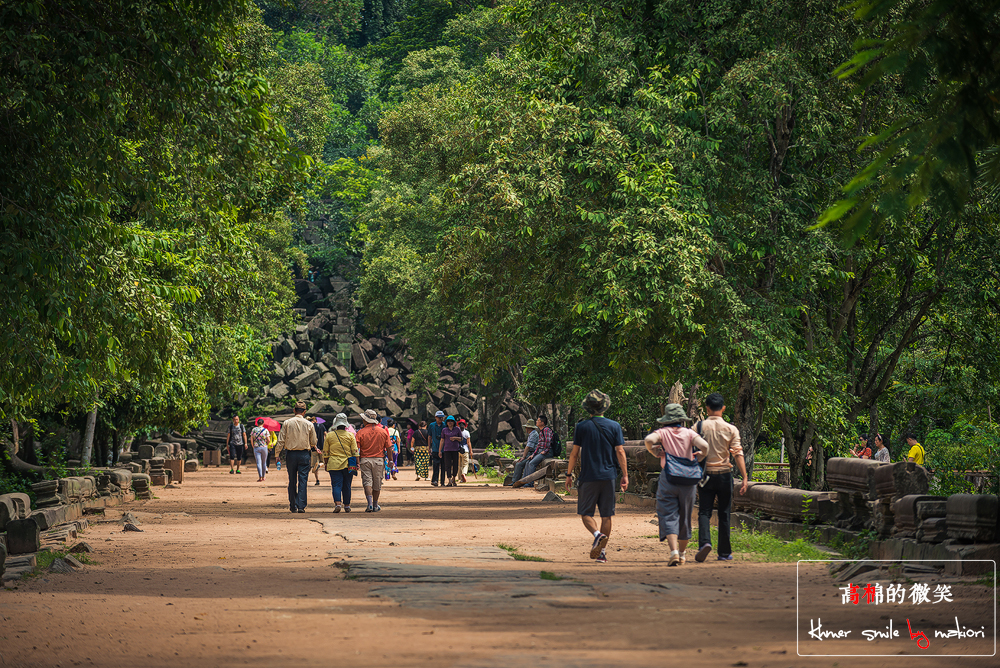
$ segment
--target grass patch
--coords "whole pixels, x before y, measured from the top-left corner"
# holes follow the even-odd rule
[[[831,555],[801,538],[788,542],[780,539],[768,533],[744,530],[731,532],[731,540],[734,553],[742,553],[749,561],[786,563],[800,560],[819,559],[830,559]],[[716,527],[712,527],[712,541],[714,546],[718,545],[718,533]]]
[[[997,571],[993,571],[995,572],[985,574],[981,577],[979,579],[975,580],[975,584],[980,585],[992,587],[996,584],[997,580]]]
[[[552,572],[544,571],[540,571],[539,579],[554,581],[559,581],[567,579],[557,575]]]
[[[811,543],[801,538],[791,541],[784,541],[768,533],[744,530],[740,531],[733,530],[731,534],[732,549],[737,558],[745,561],[783,563],[812,559],[830,559],[832,554],[821,550]],[[718,527],[711,527],[711,536],[713,549],[718,547]],[[688,549],[697,548],[697,534],[695,529]],[[659,539],[659,535],[644,535],[640,538]]]
[[[514,559],[519,561],[545,562],[549,560],[539,557],[530,555],[526,555],[520,552],[518,547],[509,545],[502,543],[495,545],[501,549],[505,550]]]

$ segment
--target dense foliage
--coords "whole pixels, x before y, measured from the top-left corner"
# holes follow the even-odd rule
[[[950,442],[983,441],[1000,398],[997,161],[997,4],[859,0],[848,14],[823,1],[718,0],[712,3],[563,0],[443,0],[205,1],[182,7],[151,0],[126,5],[20,0],[0,6],[0,103],[2,259],[0,411],[5,419],[44,416],[40,434],[85,428],[84,414],[99,405],[98,441],[153,425],[182,427],[257,386],[271,335],[289,325],[290,274],[335,273],[361,259],[358,299],[366,324],[402,333],[415,356],[415,391],[434,390],[438,362],[459,361],[490,398],[509,388],[535,404],[574,404],[594,385],[613,394],[613,415],[640,437],[678,379],[699,394],[723,390],[752,466],[758,440],[771,449],[784,439],[795,485],[823,486],[825,457],[844,453],[859,432],[883,432],[898,450],[902,432],[916,429],[951,462]],[[944,467],[985,466],[979,458]]]

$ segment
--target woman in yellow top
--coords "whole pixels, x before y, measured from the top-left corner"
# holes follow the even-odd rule
[[[346,415],[342,413],[336,415],[331,427],[324,440],[323,455],[327,470],[330,474],[335,505],[334,513],[339,513],[342,509],[346,512],[351,512],[351,485],[352,479],[356,472],[357,460],[359,456],[359,450],[354,435],[347,430],[348,422]],[[355,469],[349,466],[348,457],[355,457]]]

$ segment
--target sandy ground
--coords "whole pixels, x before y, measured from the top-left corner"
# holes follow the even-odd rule
[[[472,483],[458,488],[432,488],[405,470],[383,490],[381,514],[366,514],[357,478],[353,514],[334,514],[329,479],[321,471],[322,486],[310,486],[307,513],[288,513],[285,472],[272,471],[266,483],[257,483],[253,469],[238,477],[214,468],[187,475],[183,484],[153,490],[159,498],[107,510],[109,521],[128,509],[142,521],[142,533],[123,533],[118,522],[95,523],[82,535],[99,563],[69,575],[44,574],[0,594],[0,666],[369,666],[659,666],[678,663],[694,666],[885,666],[997,666],[996,657],[806,657],[796,654],[796,605],[810,606],[807,616],[824,615],[825,628],[848,623],[854,611],[841,605],[839,590],[822,565],[803,565],[797,591],[796,565],[710,561],[667,569],[665,547],[655,539],[650,510],[619,507],[606,565],[589,560],[590,539],[575,513],[575,503],[543,503],[541,493]],[[993,651],[994,596],[990,587],[954,583],[964,617],[986,625],[990,642],[935,641],[932,651]],[[914,652],[909,639],[869,642],[850,639],[822,644],[819,651],[846,654]],[[955,608],[885,609],[898,627],[906,617],[945,628]],[[546,563],[513,561],[496,544],[517,545],[523,553],[546,558]],[[566,580],[541,580],[543,570]]]

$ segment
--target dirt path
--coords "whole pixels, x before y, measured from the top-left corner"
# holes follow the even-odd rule
[[[545,503],[537,492],[471,484],[456,489],[433,488],[406,470],[383,491],[383,513],[333,514],[329,480],[311,488],[307,514],[288,513],[284,472],[273,472],[266,483],[256,484],[252,471],[236,477],[220,468],[189,474],[181,486],[154,489],[159,498],[126,506],[142,520],[143,533],[123,533],[116,523],[95,524],[83,535],[100,563],[70,575],[47,574],[0,593],[0,666],[337,666],[660,666],[677,662],[695,666],[883,666],[894,659],[798,657],[796,653],[796,565],[714,561],[667,569],[650,511],[620,507],[605,566],[588,559],[590,541],[575,514],[575,503]],[[804,566],[798,600],[842,616],[840,592],[821,566]],[[993,599],[985,587],[957,586],[963,593],[963,611],[992,621]],[[546,563],[513,561],[496,544],[517,545],[523,553],[548,559]],[[836,646],[870,654],[879,644],[860,640]],[[918,610],[926,623],[949,619],[943,608]],[[941,665],[942,658],[900,658],[908,667]],[[996,665],[994,658],[949,659],[963,666]],[[894,652],[904,645],[897,639],[877,650]],[[541,570],[566,580],[542,580]]]

